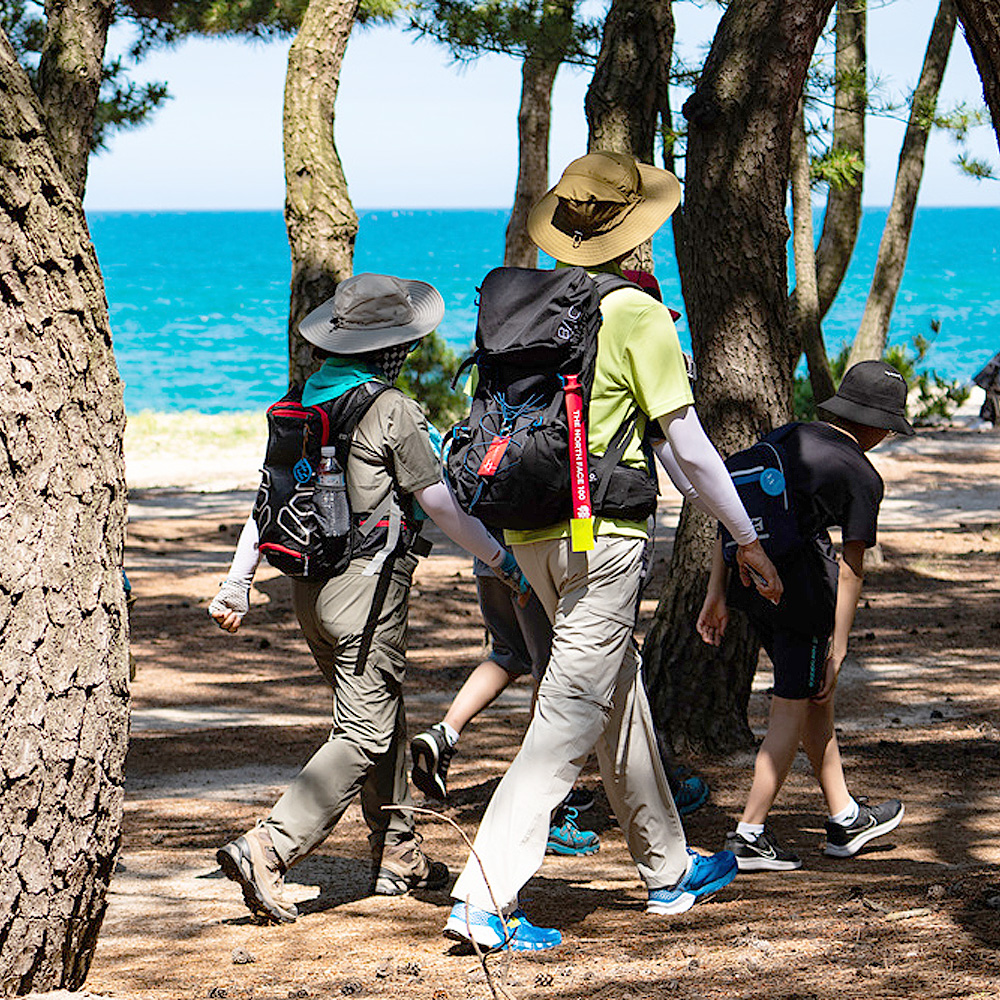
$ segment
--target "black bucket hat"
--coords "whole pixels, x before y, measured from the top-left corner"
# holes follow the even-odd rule
[[[886,429],[910,436],[916,432],[906,418],[907,383],[901,373],[885,362],[870,360],[855,364],[845,374],[835,395],[817,405],[823,410],[859,424]]]

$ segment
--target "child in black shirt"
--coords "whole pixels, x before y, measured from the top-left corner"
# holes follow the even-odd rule
[[[739,825],[726,839],[726,848],[734,852],[741,870],[789,870],[801,867],[800,858],[782,847],[764,822],[801,745],[806,752],[829,808],[825,853],[835,857],[852,857],[866,842],[895,828],[903,817],[904,805],[896,799],[872,807],[856,802],[847,789],[834,727],[834,693],[862,586],[864,549],[875,544],[877,514],[883,494],[883,481],[865,455],[891,432],[914,433],[905,417],[906,383],[898,371],[881,361],[865,361],[850,368],[835,395],[819,406],[831,415],[829,422],[793,425],[780,437],[787,481],[803,545],[778,567],[784,584],[784,597],[775,608],[735,578],[729,583],[720,540],[716,545],[708,590],[696,627],[705,642],[719,646],[727,625],[730,605],[745,610],[774,666],[774,690],[767,733],[756,757],[753,784]],[[842,556],[838,561],[827,531],[834,524],[842,528]]]

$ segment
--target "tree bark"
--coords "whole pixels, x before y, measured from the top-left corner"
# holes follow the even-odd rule
[[[900,155],[893,197],[881,239],[872,282],[862,319],[849,356],[849,365],[881,357],[885,349],[892,312],[905,267],[916,204],[923,172],[926,146],[930,131],[928,116],[933,113],[953,40],[956,18],[955,0],[942,0],[932,28],[919,81],[913,97],[911,112]]]
[[[817,280],[816,260],[814,255],[809,151],[805,127],[804,103],[801,99],[792,129],[790,148],[791,184],[793,215],[793,246],[796,281],[795,293],[791,298],[791,322],[793,338],[805,351],[814,401],[825,401],[835,392],[821,328]]]
[[[863,164],[865,151],[866,79],[866,0],[837,0],[835,73],[835,101],[833,115],[833,149],[855,153]],[[861,222],[863,182],[860,177],[855,185],[844,188],[830,187],[821,235],[815,251],[818,304],[820,321],[826,314],[835,299],[852,258]]]
[[[358,6],[358,0],[310,0],[289,53],[285,90],[283,135],[286,185],[285,221],[293,260],[288,332],[290,381],[301,385],[316,366],[311,347],[298,332],[298,324],[307,313],[333,294],[338,283],[352,274],[354,245],[359,221],[351,203],[343,170],[334,140],[335,105],[342,62]]]
[[[124,416],[121,386],[115,366],[102,281],[80,203],[48,141],[41,106],[5,35],[0,31],[0,335],[4,344],[0,357],[0,507],[4,556],[0,564],[0,672],[4,701],[0,732],[0,989],[5,995],[81,987],[90,965],[119,845],[128,718],[127,635],[122,569],[126,495],[122,451]]]
[[[518,122],[519,169],[513,206],[506,231],[504,264],[508,266],[535,268],[538,261],[538,249],[527,233],[527,218],[531,208],[545,193],[548,187],[549,147],[552,92],[560,61],[530,57],[524,59],[522,66],[522,83]]]
[[[593,77],[585,98],[585,110],[588,123],[588,151],[600,150],[629,153],[641,162],[652,163],[658,121],[667,103],[670,66],[675,26],[670,3],[665,0],[613,0],[604,24],[601,47]],[[647,241],[624,265],[652,272],[651,241]]]
[[[46,0],[46,30],[38,68],[38,89],[51,147],[73,194],[81,200],[85,190],[96,108],[102,77],[103,58],[108,30],[114,10],[114,0]]]
[[[736,451],[787,419],[791,408],[792,367],[799,350],[789,333],[785,249],[789,234],[785,214],[791,126],[811,56],[835,0],[732,0],[723,16],[698,86],[683,109],[689,123],[685,200],[679,225],[678,255],[683,291],[699,373],[696,392],[701,419],[723,455]],[[706,587],[715,524],[686,504],[676,538],[670,574],[643,652],[655,715],[674,743],[722,753],[752,744],[746,709],[758,649],[743,621],[733,621],[719,651],[702,643],[693,629]]]
[[[997,142],[1000,150],[1000,0],[955,0],[959,17],[983,85],[984,98],[990,111]]]

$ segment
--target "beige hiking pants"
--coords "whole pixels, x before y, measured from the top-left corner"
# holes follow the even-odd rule
[[[685,837],[661,763],[632,633],[642,569],[643,539],[599,535],[591,552],[571,553],[568,539],[514,546],[514,554],[554,625],[551,659],[539,689],[535,712],[520,749],[492,797],[473,845],[485,869],[486,881],[475,858],[471,856],[451,893],[455,898],[492,911],[494,906],[486,879],[498,904],[507,911],[516,907],[518,892],[543,863],[552,812],[571,789],[591,751],[596,747],[603,784],[639,873],[649,888],[672,887],[685,875],[688,864]]]

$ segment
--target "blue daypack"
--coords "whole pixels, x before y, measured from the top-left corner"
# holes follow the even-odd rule
[[[732,455],[725,462],[741,500],[757,532],[759,541],[772,562],[778,567],[791,554],[803,548],[804,540],[800,532],[787,481],[785,456],[780,443],[798,424],[792,423],[773,431],[756,444]],[[720,524],[724,559],[729,566],[735,564],[737,544],[726,528]]]

